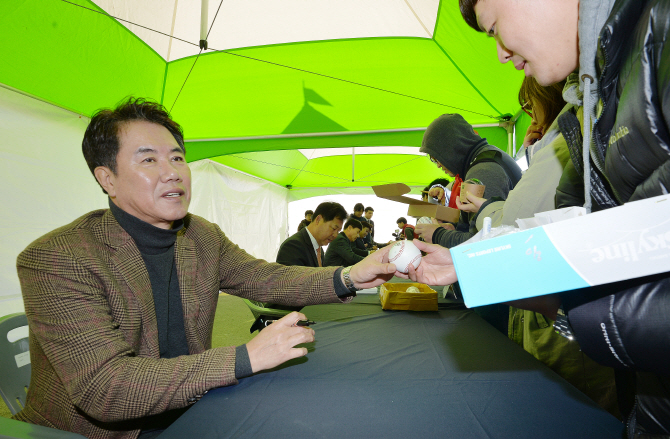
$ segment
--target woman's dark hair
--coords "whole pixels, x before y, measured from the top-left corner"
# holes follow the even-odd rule
[[[354,212],[360,211],[364,211],[365,207],[362,203],[357,203],[354,207]]]
[[[184,153],[185,151],[182,127],[171,119],[166,109],[160,104],[141,98],[129,97],[118,104],[115,109],[102,109],[94,114],[86,130],[82,143],[82,151],[90,170],[93,174],[96,167],[103,166],[109,168],[115,175],[117,171],[117,165],[116,160],[119,149],[119,131],[123,124],[134,121],[145,121],[164,126],[172,134]]]
[[[461,14],[466,23],[472,28],[478,32],[482,32],[482,30],[479,26],[477,20],[476,14],[474,9],[479,0],[459,0],[459,5]]]
[[[562,92],[565,84],[565,80],[555,84],[546,87],[542,86],[532,77],[525,77],[521,86],[518,96],[519,104],[523,107],[530,104],[533,108],[541,107],[543,111],[545,118],[544,122],[545,128],[548,128],[555,119],[566,104],[562,96]]]

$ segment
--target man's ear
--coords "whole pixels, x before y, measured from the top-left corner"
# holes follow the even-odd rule
[[[99,183],[109,196],[113,198],[116,196],[115,191],[115,187],[116,175],[107,167],[103,166],[99,166],[94,169],[94,173],[95,177]]]
[[[323,218],[322,215],[318,215],[315,219],[314,216],[312,222],[316,224],[317,226],[322,220],[323,222]]]

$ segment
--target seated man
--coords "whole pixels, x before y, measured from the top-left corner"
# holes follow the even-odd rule
[[[341,266],[354,264],[364,259],[364,255],[359,254],[355,251],[353,243],[359,235],[362,229],[361,223],[357,220],[349,218],[346,223],[343,230],[328,247],[325,257],[325,266]]]
[[[297,231],[299,232],[304,228],[310,224],[312,220],[313,212],[312,210],[307,210],[304,215],[305,217],[299,224]]]
[[[293,346],[314,340],[314,330],[293,325],[305,315],[293,312],[266,328],[244,346],[211,348],[213,322],[220,291],[255,300],[295,305],[348,301],[357,289],[378,285],[392,277],[395,265],[382,263],[387,252],[378,252],[354,267],[323,268],[289,267],[256,259],[227,239],[218,226],[188,212],[191,194],[191,174],[186,162],[182,130],[159,104],[131,98],[114,110],[102,110],[93,116],[84,136],[83,151],[88,165],[104,192],[109,195],[109,209],[93,211],[31,243],[18,257],[17,265],[29,327],[32,375],[25,408],[14,417],[19,420],[62,429],[97,438],[133,437],[165,428],[185,409],[212,388],[236,384],[238,379],[307,354],[307,349]]]
[[[309,225],[285,240],[280,247],[276,259],[277,263],[291,266],[295,265],[313,267],[323,267],[324,252],[322,246],[327,245],[336,238],[338,233],[342,228],[342,224],[347,217],[347,213],[343,206],[334,202],[320,203],[314,213],[314,220]]]
[[[357,203],[354,207],[354,213],[350,215],[350,218],[352,218],[358,221],[362,221],[364,220],[363,215],[364,209],[364,205],[361,203]]]
[[[367,238],[369,234],[371,226],[367,221],[363,220],[364,221],[360,221],[362,228],[358,236],[354,242],[356,250],[364,251],[366,256],[368,254],[367,252],[372,249],[372,245],[368,249]],[[363,253],[358,253],[361,254]]]
[[[404,217],[400,217],[396,222],[400,230],[401,236],[408,240],[414,240],[414,226],[407,224],[407,219]]]
[[[364,213],[364,220],[370,224],[370,231],[364,241],[369,245],[366,247],[370,248],[375,245],[374,240],[374,223],[371,219],[374,213],[374,209],[371,207],[366,207]]]

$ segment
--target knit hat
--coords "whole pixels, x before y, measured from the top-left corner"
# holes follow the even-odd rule
[[[484,140],[479,135],[475,133],[471,125],[465,121],[463,117],[459,114],[443,114],[431,123],[426,130],[422,141],[422,145],[420,151],[428,154],[437,160],[453,174],[465,175],[469,164],[466,162],[470,152]]]

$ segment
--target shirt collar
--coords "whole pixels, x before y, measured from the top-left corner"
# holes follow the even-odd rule
[[[315,250],[316,250],[320,247],[317,242],[307,227],[305,227],[305,229],[307,232],[313,245],[314,249]]]

